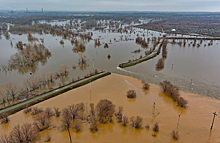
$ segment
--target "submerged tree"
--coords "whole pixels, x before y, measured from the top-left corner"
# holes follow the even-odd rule
[[[69,109],[68,108],[64,108],[62,112],[61,126],[63,130],[67,130],[69,134],[70,143],[71,142],[72,142],[71,134],[70,133],[70,129],[72,120],[71,116],[69,112]]]
[[[116,105],[112,104],[112,102],[106,99],[102,100],[100,100],[96,107],[96,109],[98,113],[98,118],[99,122],[103,123],[112,122],[112,118],[115,111],[115,106]]]
[[[8,117],[8,114],[6,113],[2,113],[0,116],[1,124],[5,124],[9,122],[10,121]]]
[[[156,65],[156,69],[159,70],[164,68],[164,61],[161,57],[161,59],[159,59]]]
[[[32,124],[25,123],[24,125],[20,126],[19,124],[13,128],[13,129],[10,134],[9,139],[10,142],[15,143],[30,143],[35,142],[40,139],[40,135],[37,133]]]

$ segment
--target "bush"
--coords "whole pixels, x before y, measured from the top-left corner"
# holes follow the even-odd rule
[[[150,126],[148,124],[144,127],[149,130],[150,128]]]
[[[164,62],[162,58],[160,59],[159,59],[156,65],[156,68],[159,69],[163,69],[164,67]]]
[[[127,93],[127,97],[130,98],[136,98],[136,92],[133,90],[129,90]]]
[[[150,86],[148,83],[144,83],[142,89],[144,90],[148,90]]]
[[[106,43],[105,42],[104,48],[109,48],[108,44]]]
[[[23,111],[23,113],[27,114],[28,113],[32,111],[32,108],[27,106]]]
[[[43,110],[39,108],[36,106],[37,107],[33,107],[32,110],[31,115],[36,115],[42,112],[43,112]]]
[[[153,131],[158,132],[159,130],[159,124],[157,123],[155,123],[153,129]]]
[[[173,85],[169,82],[168,81],[164,81],[160,83],[161,86],[164,92],[168,94],[173,100],[177,102],[177,104],[181,107],[186,108],[188,103],[183,97],[180,97],[179,91],[178,87],[177,87]]]
[[[96,109],[98,113],[98,118],[99,122],[103,123],[107,123],[108,121],[112,122],[112,118],[115,111],[115,105],[112,104],[112,102],[106,99],[102,100],[100,100],[96,107]]]
[[[136,117],[136,119],[133,115],[130,119],[131,123],[132,126],[137,129],[142,128],[142,126],[143,118],[139,116]]]
[[[98,131],[98,125],[97,121],[95,121],[91,123],[90,127],[90,131],[93,133]]]
[[[129,121],[128,122],[128,117],[124,116],[123,117],[122,124],[123,126],[127,126],[127,125]]]
[[[123,117],[122,110],[123,112],[123,107],[121,106],[119,106],[119,111],[116,113],[114,114],[118,117],[116,118],[120,124],[121,121],[122,122]]]
[[[172,138],[176,140],[180,139],[179,138],[179,136],[178,131],[173,130],[171,133]]]
[[[189,102],[182,97],[181,97],[179,98],[178,98],[177,102],[180,107],[186,108],[188,103]]]

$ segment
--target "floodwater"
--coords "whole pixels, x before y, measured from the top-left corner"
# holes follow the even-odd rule
[[[32,76],[30,73],[37,76],[39,75],[46,74],[50,71],[54,73],[59,71],[59,66],[63,64],[67,65],[69,73],[68,78],[59,80],[63,82],[70,82],[72,78],[76,79],[79,77],[83,77],[95,69],[103,70],[132,76],[153,83],[159,84],[160,81],[169,80],[183,90],[209,96],[220,99],[220,75],[217,73],[220,73],[220,59],[219,55],[220,51],[219,45],[219,41],[214,41],[212,46],[204,46],[204,44],[208,45],[208,41],[203,42],[199,48],[190,46],[187,45],[192,41],[188,40],[185,47],[169,43],[167,46],[168,55],[165,61],[165,69],[158,71],[154,68],[158,59],[162,57],[161,54],[150,60],[132,67],[126,68],[125,71],[118,70],[117,66],[121,63],[144,56],[144,52],[153,46],[153,42],[149,42],[149,48],[144,48],[134,42],[138,33],[142,38],[143,32],[145,35],[145,39],[154,37],[154,36],[158,37],[162,33],[135,28],[135,34],[118,33],[93,31],[93,39],[99,38],[102,45],[99,47],[94,47],[94,40],[91,40],[85,44],[86,50],[82,53],[74,53],[72,49],[74,47],[69,40],[64,40],[64,45],[60,45],[60,40],[63,38],[59,36],[53,36],[49,34],[45,34],[41,35],[37,34],[32,35],[38,38],[43,38],[45,47],[52,53],[52,56],[48,58],[45,64],[37,63],[35,68],[31,68],[25,72],[21,72],[15,70],[4,72],[1,66],[0,77],[0,83],[5,84],[9,82],[17,83],[21,87],[23,87],[23,81]],[[22,41],[24,43],[28,43],[26,33],[20,36],[18,35],[11,34],[10,40],[6,40],[3,34],[0,43],[0,66],[4,65],[8,65],[8,62],[11,56],[19,51],[14,47],[18,41]],[[81,56],[86,56],[87,64],[83,66],[78,64]],[[141,48],[141,52],[136,54],[130,52]],[[109,48],[104,49],[104,43],[108,43]],[[125,36],[131,40],[126,41]],[[110,54],[111,58],[107,58],[108,54]],[[55,24],[57,22],[51,22],[51,24]],[[76,69],[71,68],[76,65]],[[61,22],[61,24],[65,24],[65,22]],[[113,41],[115,37],[116,41]],[[11,41],[13,45],[11,47]],[[58,84],[54,85],[58,87]]]
[[[91,83],[92,91],[90,95],[90,86],[89,84],[67,92],[55,97],[35,105],[41,108],[52,107],[58,107],[62,109],[70,105],[82,102],[88,105],[91,103],[97,104],[102,99],[107,99],[113,102],[116,106],[116,112],[119,106],[123,106],[123,114],[128,117],[135,116],[139,116],[143,117],[143,127],[149,125],[151,129],[134,129],[132,126],[124,127],[114,119],[114,123],[103,124],[99,124],[99,130],[95,133],[91,133],[89,130],[89,124],[81,123],[82,127],[82,131],[78,133],[74,132],[74,130],[70,130],[73,142],[108,142],[106,143],[115,142],[145,142],[168,143],[177,142],[171,138],[171,131],[175,129],[179,131],[180,138],[178,142],[182,143],[189,142],[202,143],[200,142],[214,143],[218,143],[220,140],[219,136],[220,130],[218,127],[220,126],[220,118],[216,117],[213,129],[210,133],[210,128],[213,116],[212,112],[217,112],[219,115],[220,101],[210,98],[190,93],[180,91],[181,96],[189,101],[188,108],[184,109],[177,106],[173,100],[162,93],[160,87],[151,83],[149,91],[143,91],[141,81],[130,77],[114,74],[103,78]],[[60,131],[60,118],[51,117],[53,118],[52,126],[49,130],[41,131],[41,140],[38,142],[44,142],[47,135],[51,135],[51,142],[57,143],[62,142],[69,142],[68,133],[67,131]],[[23,110],[10,116],[10,123],[5,125],[0,125],[0,135],[8,134],[15,125],[25,123],[33,123],[33,118],[30,114],[24,115]],[[137,98],[131,100],[126,97],[126,92],[131,89],[134,89],[137,94]],[[153,108],[153,102],[155,102],[157,111],[161,113],[154,118],[152,114]],[[157,121],[159,124],[159,132],[155,134],[152,130],[153,126]],[[177,127],[178,118],[179,113],[181,116],[179,123]],[[156,134],[156,137],[151,135]]]
[[[199,48],[191,46],[186,45],[186,47],[181,46],[174,44],[169,43],[167,46],[167,53],[168,51],[167,57],[165,60],[165,66],[163,70],[157,71],[155,68],[156,62],[157,64],[158,59],[162,57],[162,54],[161,54],[154,58],[146,62],[137,65],[132,67],[126,68],[126,70],[131,72],[135,74],[134,77],[136,76],[140,79],[146,80],[152,83],[156,83],[157,84],[164,80],[172,81],[171,82],[179,87],[183,90],[201,94],[215,98],[220,99],[220,75],[218,74],[220,71],[220,65],[218,53],[220,54],[219,41],[215,41],[211,46],[204,46],[204,44],[208,45],[209,41],[205,41]],[[192,41],[190,40],[187,42],[189,43]]]

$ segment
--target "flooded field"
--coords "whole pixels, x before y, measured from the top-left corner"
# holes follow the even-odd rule
[[[218,54],[220,51],[219,45],[219,41],[215,41],[212,46],[204,46],[205,43],[207,45],[208,42],[206,40],[201,47],[193,47],[191,44],[189,47],[187,43],[185,47],[177,44],[173,44],[169,43],[167,46],[167,51],[168,53],[164,63],[165,65],[164,69],[158,71],[154,68],[159,58],[163,57],[161,54],[149,61],[142,63],[132,67],[126,68],[126,70],[130,71],[134,76],[140,79],[146,80],[158,84],[162,81],[165,80],[171,81],[183,90],[201,94],[206,96],[210,96],[214,98],[220,99],[219,95],[220,91],[219,89],[220,85],[220,75],[216,73],[220,72],[220,64],[218,61],[219,57]],[[189,40],[188,43],[192,42],[194,40]]]
[[[167,57],[164,61],[165,67],[159,71],[155,69],[158,59],[162,58],[162,51],[159,55],[152,59],[128,68],[123,69],[119,69],[118,66],[121,63],[140,58],[141,56],[145,56],[145,52],[153,48],[155,42],[158,37],[163,37],[164,33],[136,28],[132,28],[125,24],[121,26],[121,32],[112,31],[108,24],[103,30],[83,30],[78,28],[79,33],[92,33],[92,40],[82,40],[79,35],[77,38],[80,44],[83,43],[86,47],[81,50],[73,49],[76,47],[76,43],[71,43],[71,39],[60,36],[43,33],[39,34],[33,33],[32,37],[39,39],[35,41],[28,41],[28,34],[10,34],[9,40],[2,34],[0,41],[1,48],[0,59],[0,83],[5,84],[10,83],[15,83],[21,88],[28,90],[27,84],[29,84],[27,79],[32,79],[31,82],[37,81],[41,82],[46,77],[48,78],[54,74],[58,75],[55,81],[46,86],[41,86],[36,92],[32,92],[33,95],[43,91],[63,85],[92,73],[95,69],[113,72],[132,76],[145,81],[158,84],[164,80],[170,81],[176,85],[182,90],[188,91],[220,99],[219,92],[220,82],[220,77],[218,73],[220,72],[220,66],[218,53],[220,52],[218,45],[220,41],[210,41],[212,40],[202,41],[198,40],[195,42],[192,40],[187,40],[184,47],[182,41],[177,39],[174,43],[171,39],[167,46]],[[19,63],[14,57],[22,52],[16,47],[20,40],[23,44],[38,45],[42,44],[44,47],[50,54],[42,59],[37,61],[32,65],[28,67],[15,67],[11,68],[10,64],[15,65]],[[135,42],[138,36],[147,41],[148,47],[144,47]],[[52,25],[68,25],[69,21],[52,21],[54,22],[47,22]],[[101,44],[98,47],[95,43],[98,38]],[[111,23],[108,21],[100,21],[103,23]],[[66,76],[60,76],[62,71]],[[79,20],[77,24],[82,23]],[[46,21],[42,21],[39,23],[43,23]],[[104,47],[107,43],[108,47]],[[63,68],[62,70],[61,67],[65,68],[65,72]]]
[[[142,91],[142,82],[133,78],[115,74],[111,75],[103,78],[96,81],[91,84],[92,90],[90,94],[90,85],[88,85],[72,90],[58,96],[35,105],[36,106],[43,109],[56,107],[62,109],[70,105],[83,102],[85,106],[84,116],[90,114],[90,109],[89,104],[94,102],[95,106],[102,99],[107,99],[116,105],[116,112],[119,106],[123,106],[123,115],[129,118],[132,116],[139,116],[143,117],[142,129],[136,129],[131,126],[130,123],[125,128],[122,124],[117,122],[116,117],[113,118],[113,123],[99,124],[97,132],[93,133],[89,132],[90,124],[83,120],[79,120],[81,125],[81,132],[76,132],[71,126],[70,131],[73,142],[108,142],[106,143],[115,142],[146,142],[169,143],[177,142],[176,140],[172,139],[171,132],[173,130],[179,131],[179,138],[178,142],[183,143],[188,142],[199,142],[218,143],[220,140],[219,135],[220,131],[219,126],[219,118],[216,118],[213,130],[209,131],[213,115],[212,112],[216,111],[219,115],[219,101],[199,95],[180,91],[181,96],[188,100],[189,104],[187,109],[176,106],[176,104],[172,99],[161,92],[161,87],[150,83],[150,89],[146,91]],[[49,134],[51,138],[51,142],[69,142],[69,136],[67,131],[61,131],[61,121],[62,117],[54,117],[53,115],[50,128],[40,132],[41,138],[38,142],[44,142]],[[25,114],[21,111],[14,114],[9,117],[10,121],[9,123],[0,125],[0,135],[8,134],[17,123],[23,124],[23,122],[28,123],[33,123],[36,119],[36,115],[32,117],[31,113]],[[137,94],[137,99],[128,99],[126,96],[126,92],[131,89],[135,90]],[[156,108],[159,113],[154,117],[152,113],[153,109],[153,102],[156,102]],[[159,132],[155,132],[152,130],[155,123],[159,123]],[[182,114],[178,126],[178,115]],[[76,118],[72,124],[73,126],[75,124]],[[149,125],[149,129],[144,127]]]

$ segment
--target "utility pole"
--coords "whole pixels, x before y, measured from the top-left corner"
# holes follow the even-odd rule
[[[217,116],[216,112],[213,113],[214,115],[212,123],[210,130],[212,130],[214,122],[215,116]]]
[[[93,61],[93,71],[95,74],[94,62],[94,58]]]
[[[90,81],[90,95],[91,93],[91,79]]]

